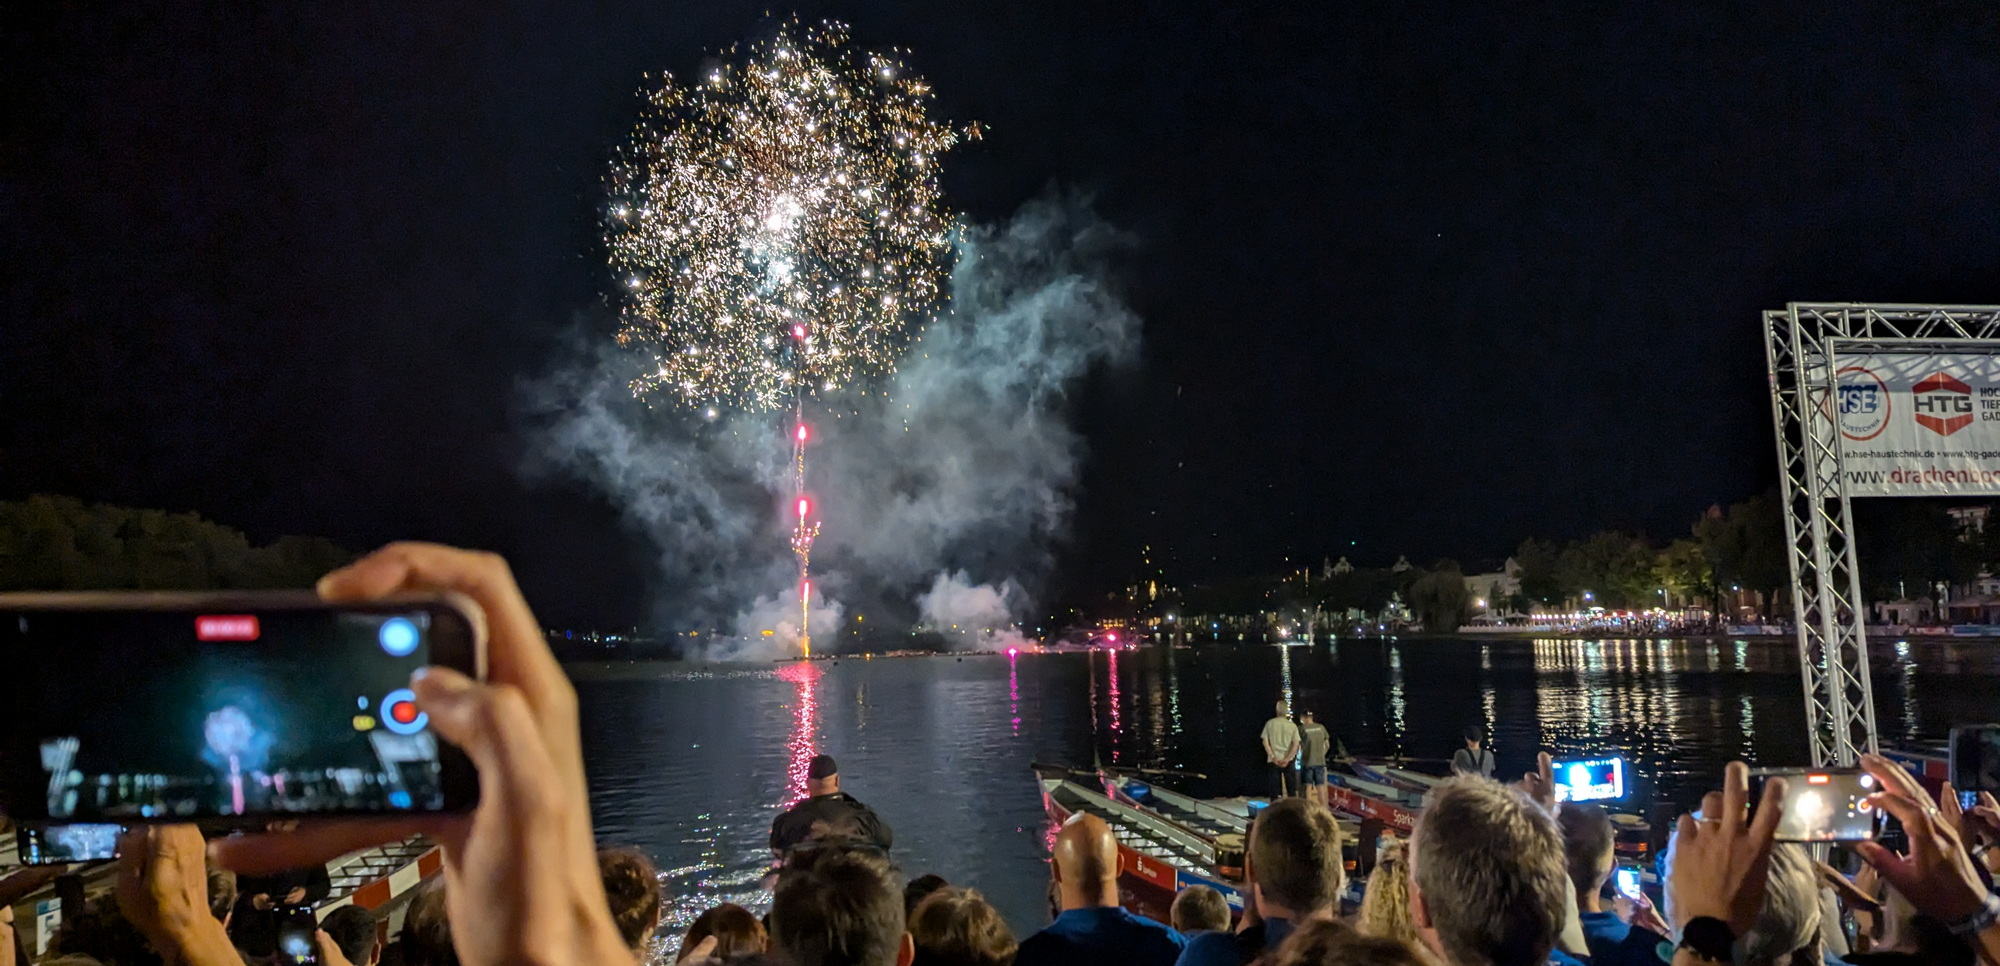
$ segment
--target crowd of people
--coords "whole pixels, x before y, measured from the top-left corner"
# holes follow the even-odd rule
[[[890,831],[843,791],[830,758],[811,768],[812,794],[772,831],[778,864],[767,914],[724,903],[705,912],[685,931],[675,961],[693,966],[969,966],[1115,964],[1138,966],[1414,966],[1541,966],[1546,963],[1802,966],[1809,963],[2000,963],[2000,901],[1991,884],[2000,859],[2000,812],[1991,799],[1965,811],[1950,790],[1934,804],[1905,771],[1877,757],[1862,762],[1882,788],[1869,801],[1900,821],[1903,843],[1859,842],[1855,877],[1816,863],[1804,847],[1773,841],[1786,789],[1774,779],[1752,813],[1745,765],[1732,764],[1697,812],[1680,818],[1662,867],[1663,904],[1606,896],[1613,863],[1608,821],[1594,806],[1557,805],[1546,759],[1513,785],[1462,773],[1434,789],[1408,842],[1388,852],[1368,877],[1358,913],[1342,915],[1346,880],[1341,826],[1323,804],[1302,797],[1276,800],[1251,823],[1244,863],[1243,909],[1234,922],[1221,894],[1196,887],[1174,898],[1169,923],[1131,913],[1121,901],[1117,835],[1101,818],[1081,812],[1057,831],[1051,863],[1051,923],[1018,939],[980,892],[932,874],[906,881],[890,855]],[[66,922],[46,963],[236,965],[245,962],[226,924],[241,906],[239,883],[254,882],[268,900],[282,870],[308,868],[347,852],[422,832],[442,844],[445,872],[413,897],[391,950],[381,950],[368,912],[338,910],[321,920],[319,960],[332,966],[394,961],[412,966],[640,962],[661,922],[660,879],[641,852],[597,848],[589,818],[574,694],[499,558],[425,544],[388,546],[321,581],[322,597],[352,601],[411,591],[456,590],[484,607],[490,636],[487,680],[432,668],[411,684],[438,733],[466,750],[480,772],[481,802],[470,815],[306,823],[295,829],[205,841],[191,825],[136,828],[122,840],[116,892]],[[1273,761],[1297,750],[1302,737],[1280,730],[1265,742]],[[0,966],[21,966],[14,937],[0,933]],[[1839,926],[1846,915],[1862,921],[1860,949]]]

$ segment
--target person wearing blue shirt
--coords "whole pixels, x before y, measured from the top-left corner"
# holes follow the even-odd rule
[[[1100,966],[1106,962],[1136,966],[1172,966],[1186,942],[1172,927],[1128,911],[1119,904],[1117,843],[1113,831],[1100,817],[1080,812],[1066,821],[1058,834],[1054,847],[1052,870],[1061,911],[1052,923],[1020,944],[1015,960],[1017,966]]]
[[[1603,888],[1615,869],[1615,830],[1603,807],[1592,803],[1567,802],[1561,806],[1557,818],[1562,834],[1568,875],[1575,892],[1579,921],[1593,966],[1654,966],[1660,962],[1656,949],[1668,931],[1665,923],[1641,896],[1634,925],[1604,908]]]
[[[1250,842],[1245,859],[1246,909],[1243,926],[1237,933],[1202,933],[1191,937],[1176,966],[1241,966],[1277,949],[1300,922],[1317,917],[1332,917],[1345,884],[1342,834],[1337,820],[1324,805],[1298,797],[1279,800],[1258,814],[1250,830]]]

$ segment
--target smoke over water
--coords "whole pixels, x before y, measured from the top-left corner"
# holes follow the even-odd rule
[[[1123,236],[1094,217],[1083,199],[1061,194],[1031,202],[1003,225],[969,227],[959,238],[948,313],[927,329],[889,380],[809,401],[808,489],[823,527],[814,548],[815,586],[811,621],[816,647],[834,649],[863,628],[879,643],[918,624],[966,646],[1003,646],[1019,639],[987,635],[1026,615],[1068,527],[1084,443],[1067,418],[1071,393],[1095,368],[1127,362],[1137,350],[1140,321],[1111,290],[1108,261],[1126,244]],[[532,468],[579,474],[606,493],[659,550],[657,626],[670,630],[719,630],[734,640],[710,647],[710,658],[767,658],[791,653],[799,616],[789,532],[789,418],[768,413],[704,415],[633,399],[627,387],[641,360],[612,346],[532,387],[529,406],[544,427],[545,449]]]

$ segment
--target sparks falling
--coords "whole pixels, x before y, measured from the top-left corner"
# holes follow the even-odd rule
[[[977,128],[954,128],[929,117],[931,88],[896,56],[853,49],[841,23],[804,27],[794,20],[770,40],[727,51],[721,64],[689,85],[668,77],[647,96],[647,107],[609,173],[610,206],[605,232],[613,275],[621,281],[621,344],[651,353],[653,365],[632,385],[638,395],[665,395],[691,406],[729,406],[752,410],[792,408],[800,397],[890,371],[912,334],[935,316],[949,264],[951,219],[939,204],[938,157]]]
[[[651,354],[647,370],[631,384],[636,396],[671,398],[713,419],[721,406],[758,411],[791,408],[795,520],[790,543],[798,565],[801,653],[810,657],[811,549],[819,530],[806,489],[806,399],[891,370],[914,333],[936,316],[949,263],[951,218],[942,208],[936,176],[939,156],[978,128],[958,129],[930,118],[931,87],[895,56],[851,48],[846,26],[832,21],[808,28],[793,20],[768,41],[732,48],[708,74],[689,85],[664,76],[607,177],[611,200],[604,232],[621,305],[619,344]]]

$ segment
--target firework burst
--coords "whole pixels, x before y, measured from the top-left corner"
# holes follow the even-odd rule
[[[768,410],[797,405],[802,397],[891,369],[914,331],[930,320],[940,304],[950,251],[950,218],[939,205],[938,157],[977,128],[956,129],[930,118],[930,88],[895,56],[853,49],[841,23],[805,27],[792,20],[772,39],[727,51],[719,66],[689,85],[665,77],[610,172],[606,240],[621,299],[620,344],[652,354],[647,371],[631,386],[638,396],[665,396],[691,406]]]

